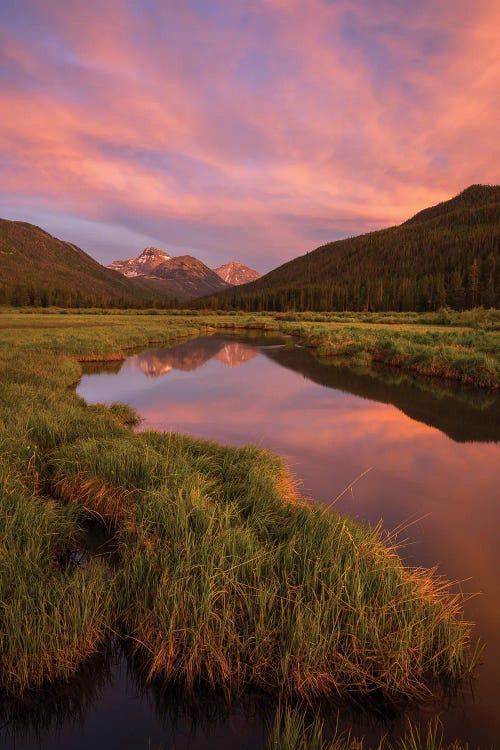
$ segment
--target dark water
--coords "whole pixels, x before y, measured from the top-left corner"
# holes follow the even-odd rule
[[[500,745],[500,548],[498,467],[500,463],[500,402],[495,396],[431,381],[416,380],[391,371],[354,371],[344,366],[321,364],[306,350],[272,337],[218,335],[189,341],[168,349],[139,353],[103,372],[85,374],[77,391],[89,402],[123,401],[136,407],[143,418],[143,427],[177,431],[236,445],[253,442],[282,454],[301,483],[303,492],[348,514],[392,529],[403,526],[401,556],[411,564],[434,566],[468,592],[481,592],[466,604],[467,615],[477,623],[475,633],[485,644],[483,660],[471,689],[444,706],[423,709],[412,717],[423,720],[438,711],[445,726],[445,736],[485,747]],[[252,702],[229,710],[212,695],[191,706],[174,694],[161,695],[151,687],[143,688],[137,673],[119,651],[96,660],[74,681],[37,705],[13,706],[0,737],[9,748],[165,748],[263,748],[272,710]],[[404,722],[401,718],[380,728],[369,715],[355,721],[343,717],[355,730],[374,738],[387,729],[397,734]]]

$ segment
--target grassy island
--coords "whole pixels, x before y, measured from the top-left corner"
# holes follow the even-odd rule
[[[60,678],[68,678],[115,633],[128,640],[149,677],[191,688],[203,683],[233,696],[250,687],[299,697],[308,701],[370,692],[390,700],[428,698],[445,683],[470,673],[470,625],[462,620],[460,601],[433,572],[406,568],[379,531],[300,499],[280,458],[254,447],[236,449],[173,434],[131,431],[137,416],[126,406],[87,405],[75,392],[83,361],[121,358],[128,347],[171,342],[214,326],[216,316],[79,315],[4,315],[0,317],[0,681],[2,692],[15,696]],[[91,556],[84,567],[73,564],[72,552],[81,544],[82,530],[92,523],[101,524],[118,539],[113,556]]]

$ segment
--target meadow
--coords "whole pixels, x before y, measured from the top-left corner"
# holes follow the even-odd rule
[[[472,672],[476,659],[470,624],[462,619],[462,599],[431,571],[403,567],[390,536],[300,498],[281,458],[255,447],[233,448],[178,435],[149,432],[133,433],[138,417],[127,405],[89,405],[75,393],[83,362],[122,359],[130,348],[164,345],[221,327],[273,329],[291,333],[323,353],[319,326],[330,348],[344,330],[351,336],[352,321],[287,320],[282,317],[207,314],[20,312],[0,312],[0,683],[3,694],[18,697],[57,680],[68,679],[113,636],[121,638],[140,663],[146,680],[167,682],[191,691],[204,684],[232,699],[250,688],[315,704],[319,701],[362,695],[393,703],[428,700]],[[354,326],[375,341],[389,328],[405,342],[436,334],[436,347],[465,348],[487,360],[490,379],[499,367],[490,350],[497,334],[495,319],[479,326],[427,324],[358,321]],[[90,555],[84,566],[75,564],[73,556],[88,528],[97,523],[118,541],[113,555]],[[483,377],[477,384],[496,388],[499,382]]]

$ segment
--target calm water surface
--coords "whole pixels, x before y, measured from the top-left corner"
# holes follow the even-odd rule
[[[109,370],[85,374],[77,390],[89,402],[121,401],[136,407],[143,419],[141,427],[176,431],[239,446],[252,442],[283,455],[302,485],[302,492],[355,517],[377,523],[380,519],[387,530],[401,527],[402,557],[411,564],[434,566],[468,592],[481,592],[466,604],[467,615],[477,623],[476,633],[486,645],[472,692],[436,709],[444,723],[446,736],[485,747],[500,746],[500,548],[498,468],[500,463],[500,404],[496,396],[411,379],[386,371],[367,373],[319,363],[308,351],[272,337],[213,335],[165,349],[140,353]],[[269,716],[253,704],[228,711],[206,698],[196,707],[187,707],[173,695],[159,696],[150,688],[144,688],[123,655],[116,654],[97,660],[66,690],[39,706],[30,706],[8,719],[3,734],[9,748],[161,748],[263,748]],[[375,738],[384,730],[367,717],[354,722],[354,729]],[[399,732],[402,719],[389,724],[389,731]],[[417,718],[431,716],[434,708],[421,711]]]

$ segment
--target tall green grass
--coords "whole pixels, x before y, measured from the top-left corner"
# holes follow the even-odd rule
[[[255,448],[233,449],[174,435],[146,433],[104,441],[81,440],[55,454],[54,488],[59,496],[122,528],[122,563],[118,586],[125,630],[147,663],[148,675],[192,687],[204,683],[233,695],[250,686],[298,695],[310,701],[357,692],[379,694],[391,699],[428,697],[442,680],[454,680],[468,670],[467,653],[469,626],[460,619],[460,601],[448,593],[447,586],[427,571],[404,569],[395,551],[383,544],[377,531],[298,500],[278,458]]]
[[[0,459],[0,685],[8,693],[21,693],[29,687],[40,686],[47,679],[70,677],[83,659],[96,651],[108,634],[111,618],[112,592],[109,573],[104,566],[94,562],[85,569],[72,571],[64,567],[60,562],[75,540],[78,531],[76,507],[62,505],[31,495],[16,472],[4,460]]]
[[[318,356],[325,359],[342,356],[352,358],[357,362],[369,363],[374,362],[400,368],[423,376],[453,380],[472,386],[496,389],[500,386],[500,363],[498,355],[500,348],[500,334],[496,331],[490,331],[454,328],[425,329],[415,326],[400,327],[360,324],[337,325],[330,323],[315,323],[311,325],[307,322],[290,323],[282,322],[279,327],[284,332],[292,334],[314,349]]]

